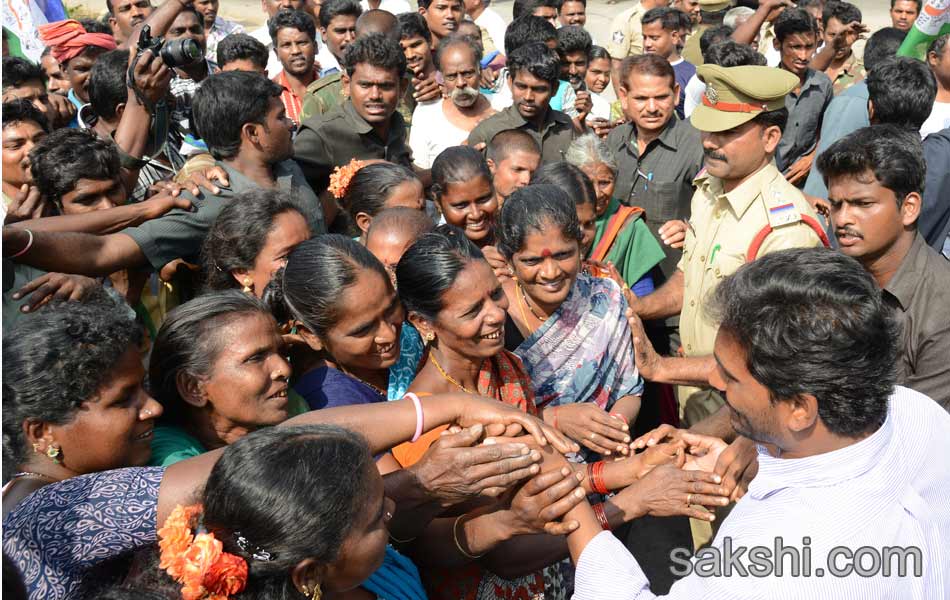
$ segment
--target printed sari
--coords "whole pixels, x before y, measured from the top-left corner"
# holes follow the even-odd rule
[[[521,360],[534,387],[536,403],[539,409],[580,402],[592,402],[608,412],[621,397],[642,394],[643,382],[634,364],[634,350],[630,331],[625,315],[627,304],[619,286],[611,280],[579,273],[572,289],[563,303],[545,322],[513,351]]]

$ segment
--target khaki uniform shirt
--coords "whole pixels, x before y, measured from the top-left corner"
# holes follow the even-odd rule
[[[773,228],[760,247],[757,256],[788,248],[820,246],[822,242],[815,231],[800,220],[803,214],[818,219],[816,214],[801,192],[786,181],[774,164],[770,163],[728,194],[723,193],[721,180],[706,173],[695,180],[697,188],[692,200],[690,221],[694,229],[687,231],[682,257],[677,268],[685,274],[683,307],[680,320],[680,329],[685,356],[707,356],[712,354],[718,326],[706,311],[705,301],[722,280],[747,262],[747,251],[755,236],[768,224]]]
[[[628,56],[643,53],[642,17],[646,12],[639,1],[635,6],[624,11],[614,18],[610,26],[610,39],[607,49],[613,59],[621,60]]]
[[[684,59],[697,67],[704,64],[704,59],[701,52],[700,39],[703,33],[711,26],[707,24],[699,24],[687,38],[687,39],[681,54]]]

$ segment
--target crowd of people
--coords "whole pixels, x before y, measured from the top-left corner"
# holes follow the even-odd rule
[[[919,0],[891,0],[892,26],[870,32],[855,4],[839,0],[642,0],[615,16],[603,46],[587,28],[586,0],[514,0],[511,22],[479,0],[290,0],[261,0],[267,23],[253,32],[218,15],[220,0],[107,0],[107,16],[40,25],[45,50],[38,64],[4,50],[2,74],[3,191],[3,593],[28,600],[319,600],[629,600],[649,598],[950,598],[950,218],[950,34],[935,38],[921,61],[897,53],[921,8]],[[806,566],[782,573],[788,551]],[[895,547],[912,560],[890,569]]]

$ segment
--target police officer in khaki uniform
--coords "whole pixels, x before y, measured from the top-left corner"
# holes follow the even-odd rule
[[[705,171],[694,180],[695,188],[682,257],[672,278],[654,293],[631,302],[632,309],[643,319],[663,318],[679,312],[683,354],[688,360],[664,359],[664,378],[676,383],[704,381],[715,364],[711,356],[718,327],[705,310],[704,300],[720,281],[748,261],[772,251],[796,247],[812,247],[826,242],[816,214],[801,192],[786,181],[774,163],[774,155],[787,115],[783,99],[798,83],[794,75],[776,68],[753,66],[725,68],[714,65],[702,65],[696,73],[707,84],[702,101],[691,116],[691,123],[702,132]],[[718,411],[724,402],[717,392],[680,387],[681,413],[687,423],[695,423]],[[674,369],[679,375],[669,376]]]
[[[620,67],[623,60],[626,56],[643,54],[642,18],[646,12],[653,8],[669,6],[669,0],[641,0],[636,5],[623,11],[612,20],[609,33],[610,39],[607,48],[612,60],[612,70],[611,74],[615,92],[619,94]]]
[[[783,70],[757,66],[724,67],[703,64],[696,73],[706,85],[702,101],[691,116],[692,125],[701,131],[706,171],[694,180],[696,186],[682,256],[674,276],[656,292],[638,299],[628,295],[631,309],[644,319],[657,319],[679,313],[683,357],[636,357],[646,379],[680,385],[678,392],[683,426],[698,432],[734,441],[721,457],[724,480],[724,485],[734,484],[754,462],[754,444],[735,435],[722,396],[708,386],[708,376],[717,367],[712,353],[718,326],[705,309],[705,300],[721,281],[744,264],[769,252],[796,247],[812,247],[828,243],[815,213],[800,191],[787,182],[773,161],[787,115],[783,99],[799,83],[795,76]],[[693,521],[694,544],[698,547],[712,536],[708,523]],[[636,338],[640,325],[634,318],[631,323]],[[685,387],[685,383],[694,383],[705,387]],[[638,342],[638,355],[644,351],[644,345]]]
[[[687,38],[681,56],[687,61],[697,66],[704,64],[700,43],[700,38],[705,31],[713,27],[717,27],[723,24],[723,19],[726,12],[734,6],[733,0],[699,0],[701,20],[700,24],[696,26]]]

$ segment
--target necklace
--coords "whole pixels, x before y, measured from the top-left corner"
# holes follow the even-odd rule
[[[524,310],[525,305],[528,310],[535,319],[542,323],[546,322],[548,318],[540,316],[533,309],[529,302],[526,294],[520,282],[518,282],[517,286],[520,293],[520,301],[522,317],[526,325],[528,324]]]
[[[375,391],[379,395],[384,398],[388,397],[388,393],[384,390],[379,387],[360,378],[352,374],[341,368],[340,371],[352,379],[369,387]]]
[[[434,365],[445,380],[454,385],[463,391],[470,394],[478,395],[478,391],[473,391],[467,388],[447,373],[438,362],[435,357],[434,353],[430,349],[429,357]]]

